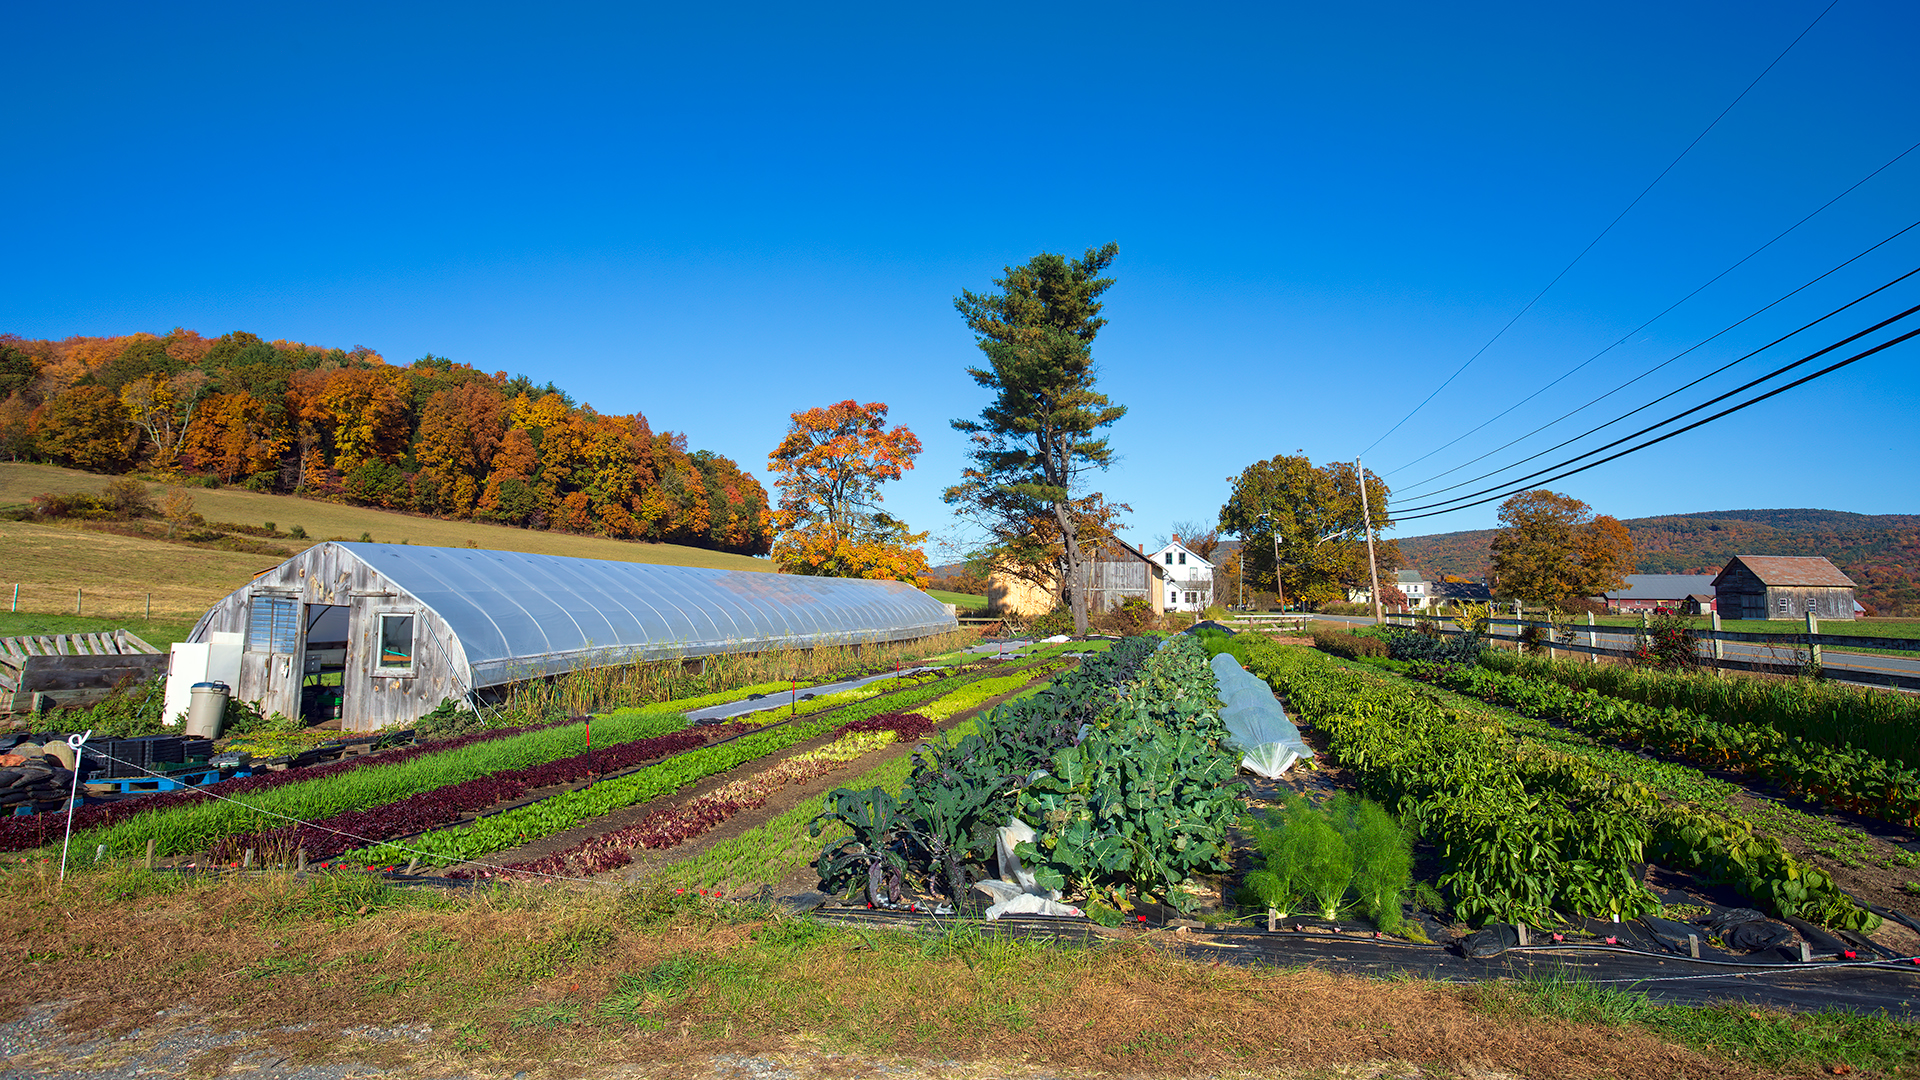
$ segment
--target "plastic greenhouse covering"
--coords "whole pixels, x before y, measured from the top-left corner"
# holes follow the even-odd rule
[[[1313,757],[1313,751],[1302,741],[1298,729],[1287,717],[1281,705],[1264,681],[1244,670],[1235,658],[1220,652],[1211,662],[1223,704],[1220,715],[1230,735],[1244,755],[1242,764],[1254,773],[1270,779],[1282,776],[1296,760]]]
[[[634,563],[485,550],[353,543],[340,545],[432,610],[452,631],[471,669],[473,687],[630,661],[758,650],[903,640],[954,630],[958,622],[943,604],[905,583]]]

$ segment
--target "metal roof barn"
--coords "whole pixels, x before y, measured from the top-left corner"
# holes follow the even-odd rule
[[[272,712],[314,720],[338,715],[346,730],[370,730],[413,720],[444,701],[514,681],[630,662],[717,654],[907,640],[955,630],[958,623],[950,608],[907,584],[596,560],[485,550],[326,541],[259,575],[214,606],[189,634],[188,643],[238,643],[241,658],[234,693]]]

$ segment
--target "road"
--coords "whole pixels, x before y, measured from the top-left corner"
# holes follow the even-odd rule
[[[1853,671],[1920,678],[1920,660],[1847,651],[1825,645],[1822,655],[1823,667],[1833,671]],[[1740,642],[1726,642],[1723,647],[1725,656],[1730,659],[1790,667],[1794,662],[1795,650],[1779,646]],[[1596,635],[1598,646],[1626,651],[1631,648],[1633,636],[1630,632],[1608,632],[1603,628]],[[1375,619],[1363,616],[1316,615],[1314,620],[1353,625],[1372,625]],[[1580,644],[1586,644],[1584,630],[1576,640]]]

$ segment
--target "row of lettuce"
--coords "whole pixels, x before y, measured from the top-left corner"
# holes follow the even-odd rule
[[[929,704],[944,715],[971,708],[1068,664],[1051,650],[1008,674],[963,671],[874,683],[715,726],[690,726],[682,710],[714,703],[705,698],[595,716],[588,725],[584,718],[474,734],[443,742],[393,750],[328,766],[263,774],[229,783],[75,811],[73,842],[118,856],[191,856],[209,852],[222,857],[248,850],[290,858],[300,849],[312,860],[335,859],[361,865],[412,861],[457,862],[558,832],[610,811],[658,797],[723,771],[836,731],[859,731],[862,720]],[[18,851],[60,840],[66,815],[0,820],[0,846]],[[542,790],[585,781],[592,785],[511,806]],[[398,849],[385,842],[415,836]]]
[[[1730,884],[1767,911],[1845,929],[1872,929],[1880,920],[1837,888],[1829,875],[1794,858],[1776,839],[1756,834],[1749,822],[1692,804],[1662,802],[1652,790],[1489,722],[1448,711],[1431,693],[1334,663],[1315,653],[1254,642],[1237,648],[1243,663],[1289,699],[1296,715],[1321,729],[1333,758],[1356,776],[1363,792],[1385,804],[1435,847],[1445,868],[1439,882],[1458,916],[1473,921],[1510,918],[1550,926],[1569,915],[1630,917],[1655,911],[1659,904],[1635,873],[1635,863],[1649,860]],[[1464,686],[1481,677],[1473,668],[1455,668],[1453,677]]]

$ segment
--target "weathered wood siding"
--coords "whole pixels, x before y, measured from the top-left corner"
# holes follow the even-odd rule
[[[1725,619],[1803,620],[1810,610],[1819,619],[1854,620],[1854,591],[1850,588],[1834,586],[1791,586],[1767,585],[1755,574],[1743,566],[1737,566],[1722,575],[1716,593],[1719,614]]]
[[[189,640],[204,641],[215,630],[247,634],[254,599],[261,596],[294,600],[301,628],[292,652],[257,650],[255,641],[247,639],[236,697],[259,703],[264,711],[292,716],[299,709],[304,670],[306,605],[341,605],[349,610],[349,642],[342,682],[342,729],[365,732],[410,723],[448,698],[465,696],[463,658],[447,626],[429,608],[342,548],[324,543],[265,573],[219,602],[195,628]],[[409,675],[380,674],[378,670],[379,615],[385,613],[414,615],[414,666]]]

